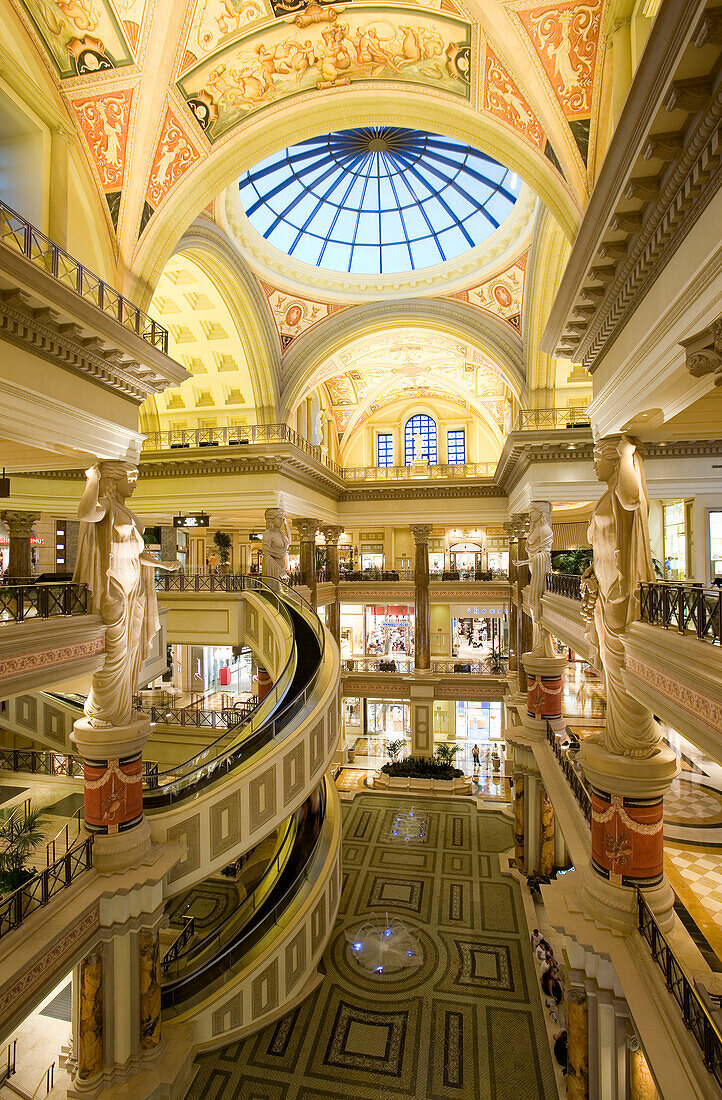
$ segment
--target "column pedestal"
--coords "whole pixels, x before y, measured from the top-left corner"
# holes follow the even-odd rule
[[[547,721],[560,721],[562,716],[563,675],[567,663],[564,657],[554,658],[539,656],[527,652],[522,654],[522,665],[525,671],[527,682],[527,704],[526,713],[523,717],[523,724],[529,731],[544,735]]]
[[[608,926],[628,933],[633,932],[637,924],[636,890],[641,889],[662,930],[668,932],[674,925],[674,896],[663,870],[663,797],[679,770],[675,753],[663,742],[653,757],[639,758],[610,753],[597,738],[587,738],[582,743],[579,759],[592,790],[591,861],[585,876],[582,893],[587,914]]]
[[[261,666],[257,666],[253,679],[254,692],[260,703],[269,693],[274,685],[271,677],[265,668]]]
[[[150,827],[143,814],[142,769],[142,750],[151,733],[149,719],[142,717],[126,726],[97,729],[85,718],[75,721],[72,737],[84,762],[84,813],[86,830],[94,836],[93,851],[93,866],[100,873],[110,873],[137,865],[147,857],[151,848]]]

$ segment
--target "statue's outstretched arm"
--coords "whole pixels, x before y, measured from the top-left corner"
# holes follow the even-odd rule
[[[139,556],[139,560],[141,564],[152,568],[170,572],[174,571],[178,571],[182,569],[182,563],[179,561],[162,561],[155,558],[152,554],[147,551],[143,551]]]
[[[100,470],[96,463],[86,471],[86,487],[78,508],[78,517],[82,522],[95,523],[103,519],[107,511],[107,504],[98,502],[98,498],[100,482]]]
[[[635,446],[628,438],[623,437],[619,445],[619,451],[620,459],[617,492],[618,498],[623,508],[628,511],[633,511],[640,507],[642,500],[642,487],[639,473],[634,462]]]

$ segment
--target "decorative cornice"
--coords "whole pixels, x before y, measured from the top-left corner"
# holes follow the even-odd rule
[[[152,369],[137,362],[123,361],[120,351],[102,352],[102,340],[82,338],[80,327],[73,324],[55,323],[57,314],[50,309],[32,309],[25,306],[26,296],[17,290],[0,295],[0,337],[40,357],[108,388],[139,405],[151,394],[159,393],[167,387],[168,381]]]

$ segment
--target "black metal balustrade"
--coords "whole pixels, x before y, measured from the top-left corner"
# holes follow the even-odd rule
[[[582,780],[575,769],[573,764],[566,753],[562,750],[557,737],[551,725],[547,720],[546,727],[546,734],[547,740],[566,778],[568,783],[588,822],[591,827],[592,813],[591,798]]]
[[[640,617],[643,622],[669,629],[718,645],[722,636],[722,592],[719,588],[707,589],[700,583],[679,582],[640,583]]]
[[[195,933],[195,916],[182,917],[183,927],[180,934],[163,957],[161,964],[162,973],[165,973],[179,957],[182,954]]]
[[[204,710],[195,706],[175,707],[148,705],[137,708],[148,717],[151,723],[166,725],[190,726],[198,728],[221,729],[233,729],[245,723],[258,705],[259,701],[255,695],[231,707],[225,707],[219,710]],[[146,776],[150,783],[151,776],[149,772]]]
[[[49,750],[0,749],[0,771],[24,772],[35,774],[76,778],[83,778],[84,768],[82,758]],[[158,773],[158,762],[150,760],[143,760],[143,778],[151,777]]]
[[[546,576],[546,591],[558,595],[564,596],[577,601],[581,601],[581,575],[558,573],[548,573]]]
[[[241,574],[226,573],[206,574],[202,573],[190,574],[185,574],[181,572],[162,572],[156,579],[156,590],[160,592],[223,592],[232,593],[244,591],[246,577]]]
[[[591,423],[589,413],[583,409],[569,409],[544,408],[540,409],[523,409],[518,412],[514,427],[515,431],[589,427]]]
[[[85,871],[92,867],[92,854],[93,836],[88,836],[68,851],[58,860],[38,873],[31,879],[0,902],[0,938],[21,925],[27,916],[48,903],[54,896],[67,887]]]
[[[638,929],[649,945],[652,957],[662,973],[667,988],[681,1009],[685,1026],[691,1031],[703,1054],[705,1066],[718,1083],[722,1087],[722,1035],[718,1026],[710,1014],[694,984],[687,976],[660,928],[641,891],[637,891],[638,915]]]
[[[58,616],[67,616],[87,613],[88,594],[86,585],[68,582],[36,584],[0,584],[0,623],[17,622],[38,618],[45,619]]]
[[[83,265],[6,204],[0,200],[0,243],[25,257],[38,267],[118,322],[124,327],[167,355],[168,351],[168,330]]]

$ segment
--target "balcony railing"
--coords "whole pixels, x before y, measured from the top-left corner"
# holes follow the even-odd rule
[[[149,433],[143,444],[143,451],[182,449],[277,443],[291,443],[341,477],[345,474],[343,468],[327,456],[320,446],[310,444],[286,424],[273,424],[190,429],[162,431]]]
[[[692,1033],[703,1054],[705,1067],[722,1087],[722,1033],[695,986],[686,975],[681,964],[660,928],[641,891],[637,891],[638,915],[638,929],[649,945],[652,957],[663,975],[667,990],[671,993],[682,1012],[685,1027]]]
[[[83,584],[53,582],[38,584],[0,584],[0,623],[19,622],[36,618],[46,619],[50,617],[87,614],[87,587]]]
[[[505,658],[490,655],[482,660],[476,661],[466,661],[462,659],[431,658],[431,673],[436,674],[505,676],[507,671],[507,662]],[[342,672],[385,672],[409,674],[414,671],[414,657],[388,655],[342,658]]]
[[[497,462],[490,463],[436,464],[426,466],[418,470],[411,466],[371,467],[344,468],[343,475],[348,483],[417,480],[424,478],[449,480],[470,478],[493,479],[496,470]]]
[[[517,431],[532,430],[559,429],[589,427],[591,423],[587,410],[545,408],[547,409],[523,409],[519,411],[513,429]]]
[[[546,733],[547,739],[574,795],[591,827],[592,813],[591,798],[582,780],[578,774],[567,754],[562,750],[557,737],[551,725],[547,721],[546,726]]]
[[[384,570],[373,568],[361,570],[347,570],[340,574],[340,582],[414,582],[414,569]]]
[[[243,591],[246,578],[243,574],[224,573],[210,574],[197,573],[193,574],[185,574],[181,572],[162,572],[156,579],[156,590],[160,592],[221,592],[234,593]]]
[[[0,770],[5,771],[74,778],[82,778],[84,774],[84,766],[81,758],[49,750],[0,749]],[[143,759],[143,778],[152,776],[158,773],[158,762]]]
[[[79,875],[92,867],[92,851],[93,837],[89,835],[54,863],[45,868],[21,887],[0,901],[0,938],[21,925],[27,916],[46,904],[58,893],[75,881]]]
[[[577,601],[581,601],[581,576],[573,574],[553,573],[546,574],[546,591],[558,595],[564,596]]]
[[[719,645],[722,635],[722,591],[718,588],[706,589],[700,584],[685,582],[655,582],[650,584],[640,583],[640,608],[642,621]]]
[[[35,265],[72,290],[81,297],[162,352],[168,355],[168,330],[89,270],[15,211],[0,200],[0,243],[23,255]]]

